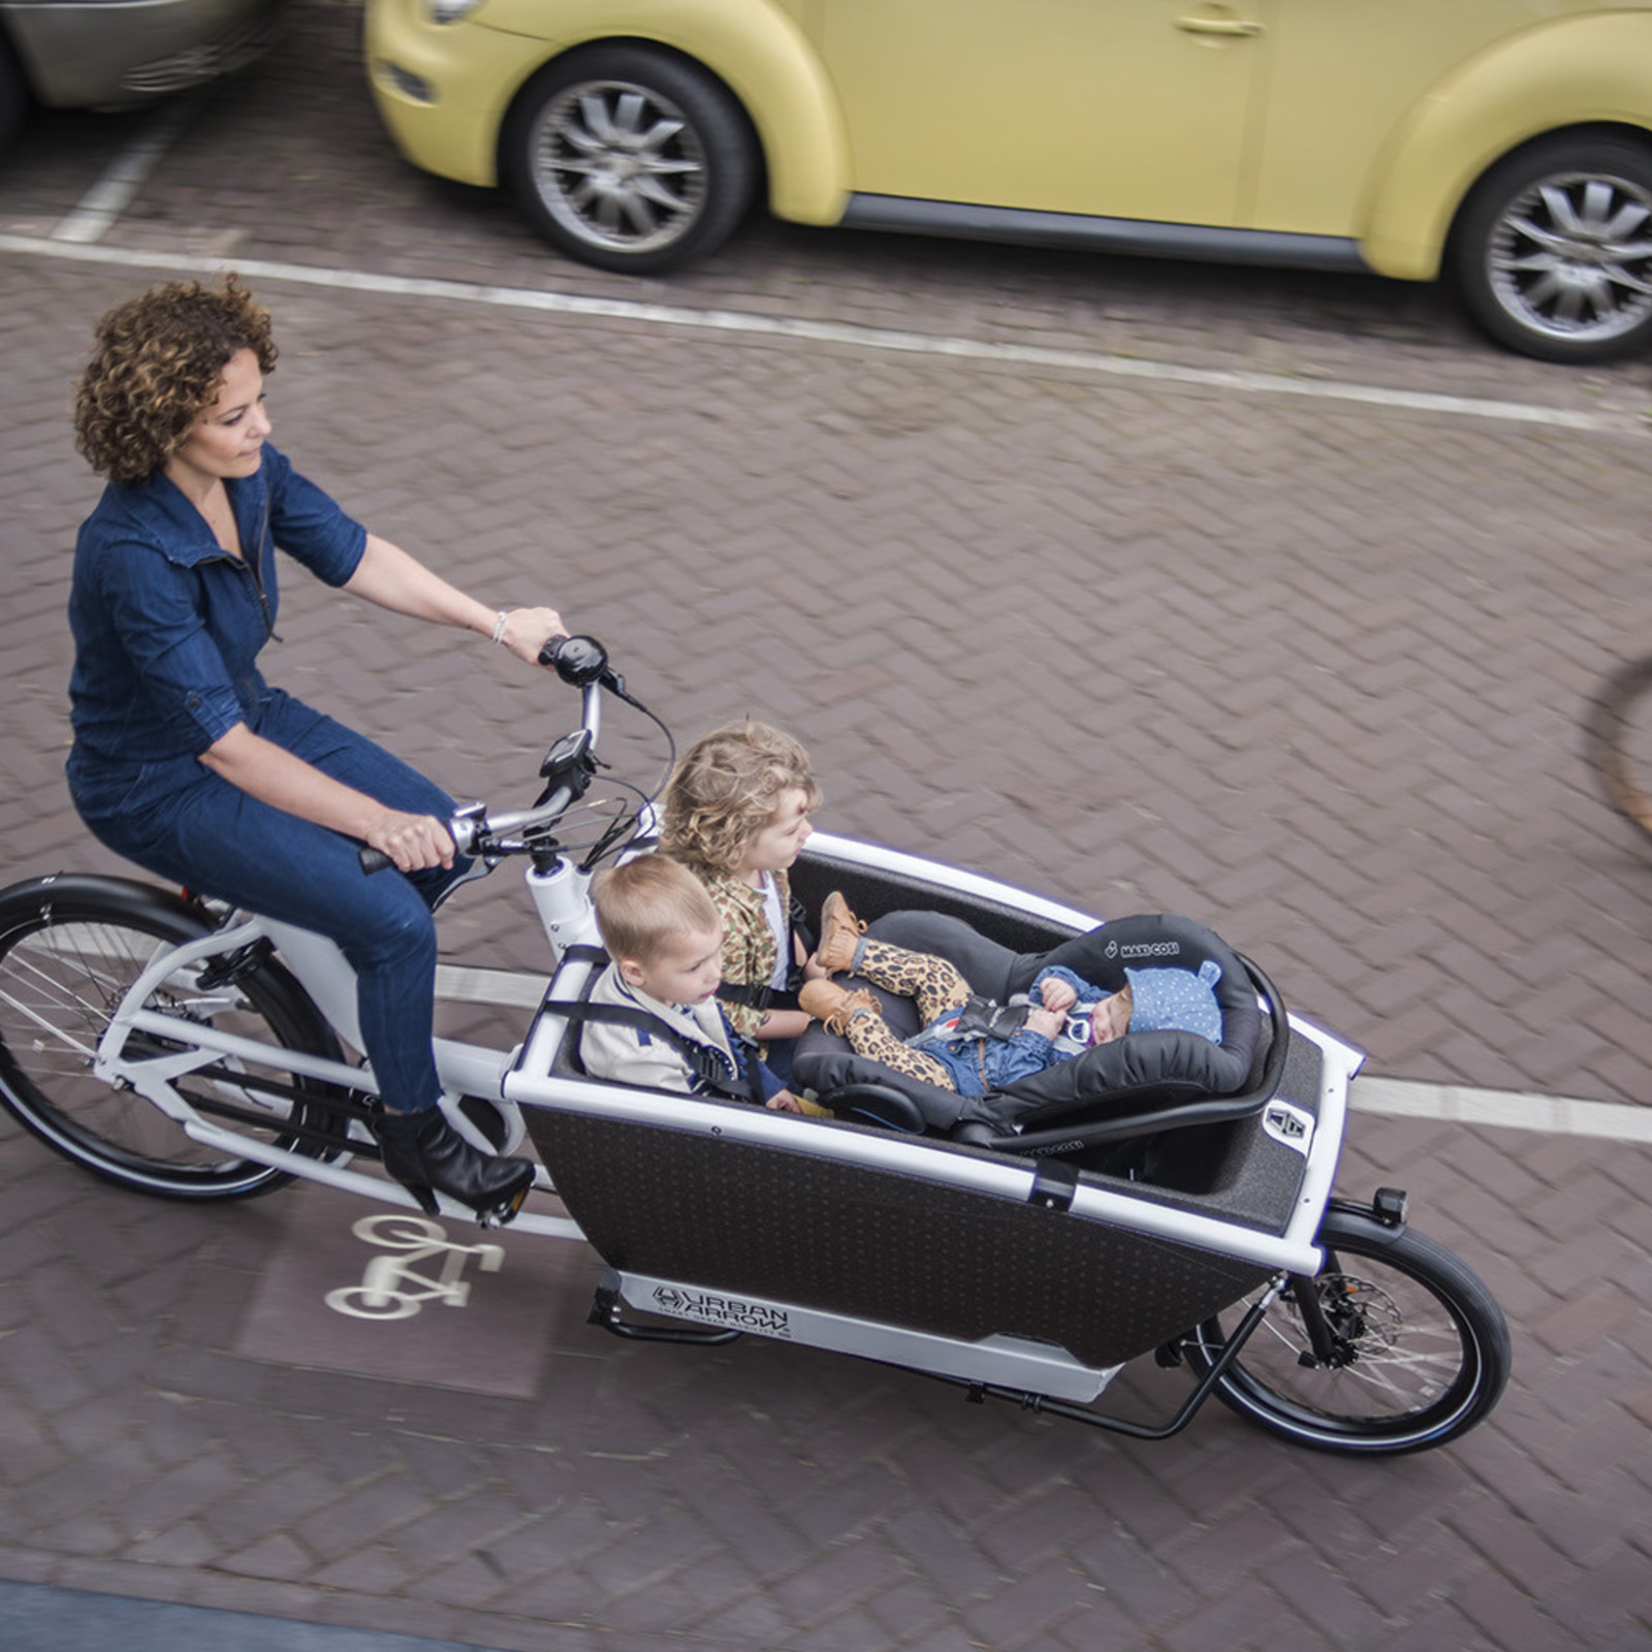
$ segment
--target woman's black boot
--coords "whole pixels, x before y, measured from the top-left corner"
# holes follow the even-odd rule
[[[386,1172],[413,1194],[427,1214],[437,1214],[436,1192],[472,1207],[485,1225],[496,1225],[513,1218],[535,1176],[532,1164],[520,1158],[494,1156],[475,1149],[452,1128],[438,1106],[404,1114],[376,1105],[369,1124],[380,1145]]]

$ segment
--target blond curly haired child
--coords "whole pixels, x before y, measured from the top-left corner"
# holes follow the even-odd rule
[[[678,763],[665,790],[662,848],[693,871],[705,886],[724,921],[723,982],[717,996],[737,1032],[764,1045],[788,1044],[804,1031],[811,1019],[796,1007],[796,987],[819,973],[799,928],[802,915],[792,902],[788,873],[811,833],[809,817],[823,799],[803,746],[791,736],[751,718],[713,730],[695,742]],[[785,1075],[785,1052],[770,1050],[767,1057]]]

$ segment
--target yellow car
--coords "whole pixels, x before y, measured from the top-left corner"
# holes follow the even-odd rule
[[[475,185],[509,182],[538,230],[569,255],[614,271],[657,272],[710,252],[736,228],[760,185],[774,214],[793,221],[1215,260],[1365,271],[1420,281],[1448,272],[1477,320],[1501,343],[1550,361],[1595,362],[1645,343],[1652,320],[1652,0],[763,0],[367,0],[366,61],[379,108],[402,151],[419,167]]]

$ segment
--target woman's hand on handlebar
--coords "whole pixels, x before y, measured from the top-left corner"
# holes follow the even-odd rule
[[[365,835],[367,846],[382,853],[404,874],[438,866],[452,868],[456,847],[446,823],[436,817],[385,810],[382,816],[370,825]]]
[[[510,652],[529,664],[538,664],[541,651],[549,641],[569,634],[557,610],[547,607],[513,608],[504,611],[505,625],[499,640]]]

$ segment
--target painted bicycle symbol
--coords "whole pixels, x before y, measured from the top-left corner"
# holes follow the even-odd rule
[[[449,1307],[464,1307],[470,1294],[470,1282],[462,1277],[468,1258],[475,1257],[482,1272],[498,1272],[504,1262],[503,1248],[487,1243],[468,1245],[451,1242],[438,1222],[393,1212],[361,1218],[352,1225],[352,1232],[362,1241],[402,1254],[375,1256],[367,1263],[361,1283],[329,1291],[324,1299],[330,1308],[349,1317],[377,1320],[403,1319],[418,1314],[426,1301],[438,1301]],[[417,1272],[417,1266],[439,1260],[435,1274]]]

